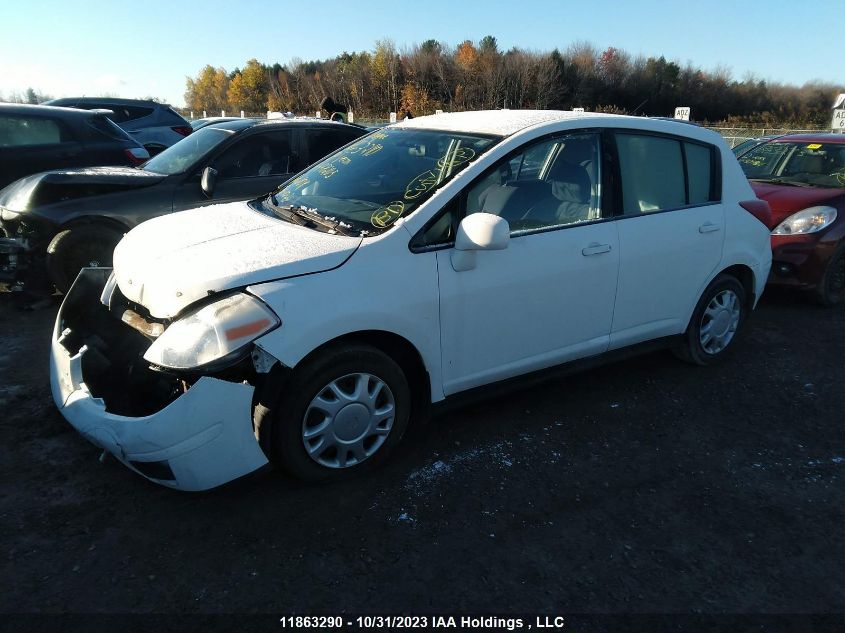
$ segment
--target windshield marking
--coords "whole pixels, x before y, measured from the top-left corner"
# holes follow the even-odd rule
[[[315,165],[308,172],[278,187],[271,202],[304,209],[316,206],[322,222],[337,223],[336,227],[345,229],[368,224],[379,231],[388,229],[400,218],[411,213],[436,189],[448,181],[495,141],[491,138],[470,136],[455,137],[443,132],[415,132],[406,136],[405,132],[379,130],[370,134]],[[430,167],[413,177],[413,164]],[[345,196],[348,210],[344,211],[339,206]],[[396,164],[407,154],[408,164]],[[348,194],[337,195],[338,187]],[[361,236],[373,233],[360,229]],[[360,179],[353,175],[361,172]]]
[[[427,170],[417,176],[408,183],[403,197],[407,200],[413,200],[434,187],[437,183],[439,179],[437,174],[431,170]]]
[[[371,224],[376,227],[384,229],[393,224],[403,214],[405,207],[405,203],[402,200],[394,201],[376,210],[371,217]]]
[[[453,169],[471,160],[475,156],[475,152],[472,148],[460,147],[460,141],[453,141],[443,156],[437,160],[438,173],[428,170],[418,175],[408,183],[404,196],[405,200],[413,200],[436,186],[452,173]],[[457,143],[453,150],[452,144]]]
[[[338,173],[338,169],[333,163],[328,163],[323,165],[318,168],[318,172],[325,180]]]

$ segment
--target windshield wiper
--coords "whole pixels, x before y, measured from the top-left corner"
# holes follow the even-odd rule
[[[301,226],[306,226],[310,223],[347,236],[355,236],[351,230],[352,227],[335,218],[326,217],[321,214],[315,209],[308,208],[303,206],[291,204],[279,205],[274,194],[270,194],[270,199],[273,205],[274,210],[284,212],[288,217],[288,219]],[[293,221],[294,217],[305,221],[303,222]]]
[[[789,180],[781,178],[752,178],[749,180],[768,183],[799,187],[815,187],[816,185],[809,183],[799,181]]]

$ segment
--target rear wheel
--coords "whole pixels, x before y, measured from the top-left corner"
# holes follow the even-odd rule
[[[411,399],[410,387],[402,370],[396,362],[378,349],[362,344],[351,344],[325,350],[296,370],[284,389],[285,393],[271,417],[272,457],[291,474],[306,481],[318,481],[346,478],[375,466],[384,460],[400,441],[408,425]]]
[[[836,250],[828,263],[821,281],[816,290],[816,297],[819,303],[824,306],[831,307],[841,303],[845,294],[845,243],[842,243]]]
[[[121,232],[108,227],[96,224],[86,224],[65,229],[54,236],[47,249],[46,266],[50,280],[60,292],[66,293],[76,278],[81,268],[92,266],[111,266],[114,248],[123,236]]]
[[[676,351],[680,358],[693,364],[708,365],[716,362],[725,356],[734,345],[737,333],[745,320],[747,307],[746,291],[737,279],[729,275],[719,275],[707,288],[702,295],[694,311],[681,345]]]

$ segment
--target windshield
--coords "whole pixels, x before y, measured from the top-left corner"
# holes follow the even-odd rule
[[[845,187],[845,143],[784,142],[774,141],[758,146],[740,157],[739,162],[745,174],[749,179],[800,186],[808,186],[832,188]]]
[[[344,229],[363,235],[377,234],[387,229],[398,219],[409,215],[435,192],[499,139],[493,137],[427,130],[391,128],[373,132],[318,163],[276,191],[269,200],[277,208],[296,207],[320,214],[327,220],[339,222]]]
[[[166,149],[143,165],[143,169],[149,171],[167,175],[171,175],[183,172],[234,133],[229,130],[211,127],[205,127],[193,133]]]

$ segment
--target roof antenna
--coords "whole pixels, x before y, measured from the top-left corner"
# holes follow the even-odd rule
[[[630,115],[631,116],[635,116],[640,110],[648,101],[647,97],[645,100],[640,103]]]

